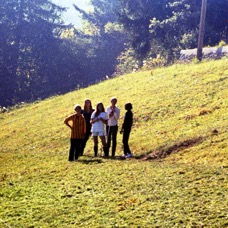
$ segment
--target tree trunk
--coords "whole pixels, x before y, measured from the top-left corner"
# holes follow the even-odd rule
[[[202,60],[202,56],[203,44],[205,28],[205,24],[206,12],[207,0],[202,0],[201,12],[200,21],[199,33],[198,40],[197,54],[197,58],[200,62]]]

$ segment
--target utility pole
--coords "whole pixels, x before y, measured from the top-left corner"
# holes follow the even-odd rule
[[[206,10],[207,4],[207,0],[202,0],[201,13],[200,19],[199,32],[198,41],[197,54],[197,58],[200,62],[202,59],[203,42],[204,39],[205,27]]]

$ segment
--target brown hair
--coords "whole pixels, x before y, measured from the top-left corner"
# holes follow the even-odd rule
[[[96,107],[95,117],[98,117],[101,112],[104,112],[105,112],[103,103],[101,102],[99,102]],[[102,105],[102,110],[100,111],[98,108],[99,105]]]
[[[85,99],[84,104],[84,111],[91,112],[93,111],[92,107],[92,103],[90,99]],[[87,108],[86,103],[88,100],[90,102],[90,106],[89,109]]]

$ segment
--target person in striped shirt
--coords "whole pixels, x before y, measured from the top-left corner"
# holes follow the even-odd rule
[[[86,130],[86,122],[84,117],[81,113],[81,106],[77,104],[74,108],[75,112],[64,120],[64,124],[65,124],[71,129],[70,144],[70,148],[68,161],[74,161],[74,159],[77,161],[80,154],[81,146],[82,141],[85,136]]]

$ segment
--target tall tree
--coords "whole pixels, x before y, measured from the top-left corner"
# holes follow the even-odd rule
[[[90,51],[87,50],[88,56],[87,60],[89,65],[88,69],[90,69],[89,75],[91,75],[91,79],[93,80],[97,78],[98,80],[102,78],[107,75],[112,75],[115,71],[115,67],[117,63],[117,57],[124,49],[124,44],[126,40],[126,36],[124,32],[122,27],[117,22],[117,13],[120,9],[120,5],[118,0],[91,0],[90,2],[93,7],[93,11],[89,12],[86,12],[82,10],[75,5],[75,9],[82,14],[82,18],[84,22],[84,26],[82,29],[82,33],[87,44],[87,48],[90,42]]]
[[[9,103],[5,101],[10,101],[11,104],[24,99],[28,100],[28,98],[32,99],[34,95],[43,94],[48,87],[49,79],[55,75],[50,75],[50,68],[54,69],[54,62],[53,60],[59,45],[58,34],[63,27],[62,22],[60,17],[61,13],[64,9],[53,4],[47,0],[6,0],[0,2],[1,14],[0,24],[1,32],[1,53],[0,60],[1,68],[5,70],[1,75],[1,81],[7,81],[8,85],[6,88],[0,85],[1,91],[4,95],[1,99],[0,104]]]
[[[150,28],[152,43],[154,40],[156,45],[159,42],[160,46],[159,54],[166,55],[171,55],[173,59],[178,56],[180,49],[185,48],[193,48],[195,45],[197,38],[196,38],[198,18],[199,16],[199,7],[196,0],[180,0],[176,1],[170,2],[166,5],[166,12],[167,10],[166,16],[159,20],[156,17],[151,20]]]
[[[122,23],[127,33],[128,31],[130,44],[134,50],[137,58],[142,61],[150,50],[150,35],[149,28],[151,18],[156,18],[160,20],[165,17],[166,13],[166,7],[165,7],[169,0],[152,0],[148,1],[140,0],[120,0],[121,4],[121,10],[119,14],[119,22]]]
[[[227,18],[228,1],[226,0],[207,0],[207,10],[205,24],[205,29],[206,27],[204,39],[205,45],[209,45],[212,46],[216,45],[222,40],[228,43],[228,16]]]

